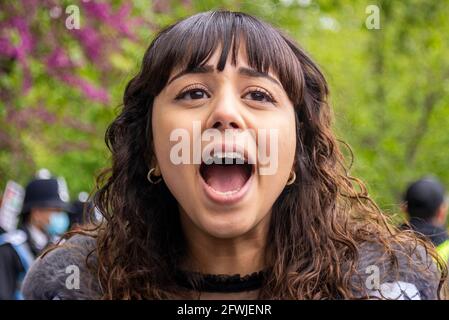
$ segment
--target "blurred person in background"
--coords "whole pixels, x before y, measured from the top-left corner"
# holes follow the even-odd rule
[[[84,192],[80,192],[77,199],[71,203],[71,210],[69,213],[69,217],[70,223],[69,230],[73,231],[74,230],[79,230],[86,221],[85,216],[85,212],[90,212],[92,208],[91,204],[88,200],[88,193]]]
[[[69,216],[63,211],[69,209],[68,196],[67,190],[65,182],[62,178],[50,178],[46,179],[38,178],[32,180],[27,186],[25,192],[25,197],[21,213],[19,229],[13,231],[0,233],[0,299],[21,299],[21,294],[19,290],[21,281],[34,259],[51,243],[67,230],[69,223]]]
[[[67,213],[71,209],[68,196],[67,188],[65,182],[62,178],[50,178],[48,179],[36,179],[30,182],[27,187],[21,217],[21,229],[25,231],[31,249],[36,257],[50,243],[58,239],[60,235],[67,231],[70,223],[69,217]]]
[[[449,235],[446,228],[446,224],[448,209],[448,204],[445,198],[445,188],[436,178],[426,177],[411,183],[408,187],[404,196],[404,201],[403,210],[408,214],[408,223],[402,226],[406,229],[410,228],[428,238],[434,245],[438,253],[444,261],[449,262]]]

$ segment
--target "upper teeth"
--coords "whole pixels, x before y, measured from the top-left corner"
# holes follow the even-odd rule
[[[213,164],[211,163],[218,164],[232,164],[234,159],[236,159],[236,164],[243,164],[245,163],[245,159],[243,155],[241,153],[237,152],[215,152],[213,156],[209,156],[204,163],[209,164]]]

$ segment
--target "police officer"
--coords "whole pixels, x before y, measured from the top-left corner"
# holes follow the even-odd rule
[[[448,210],[448,205],[445,196],[445,189],[439,181],[431,177],[427,177],[414,182],[407,188],[404,198],[405,201],[403,209],[407,212],[409,219],[409,225],[404,225],[403,228],[410,228],[427,237],[435,246],[436,250],[444,261],[449,262],[449,236],[446,227],[446,222]]]
[[[63,178],[56,178],[42,179],[38,178],[31,181],[26,188],[24,201],[20,219],[20,229],[9,232],[1,232],[0,237],[0,299],[21,299],[19,288],[23,277],[33,261],[52,241],[56,237],[60,235],[66,231],[69,225],[69,218],[65,211],[70,209],[68,197],[67,187]]]
[[[85,215],[89,215],[92,210],[92,202],[88,200],[89,196],[87,192],[80,192],[77,199],[71,203],[71,209],[69,213],[70,223],[70,230],[77,230],[81,228],[86,222],[90,222],[89,218]]]

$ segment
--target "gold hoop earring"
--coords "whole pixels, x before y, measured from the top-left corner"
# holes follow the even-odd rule
[[[290,176],[287,182],[287,185],[290,185],[294,183],[296,179],[296,175],[295,171],[292,171],[293,174],[291,175]]]
[[[150,183],[155,184],[157,184],[161,182],[162,180],[161,176],[154,176],[155,178],[159,178],[155,180],[154,181],[152,176],[153,172],[157,169],[155,167],[150,169],[147,175],[147,179]]]

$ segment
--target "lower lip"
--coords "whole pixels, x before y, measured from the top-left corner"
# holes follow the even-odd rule
[[[244,198],[244,197],[248,192],[252,183],[254,174],[253,172],[250,177],[239,191],[229,194],[224,194],[217,191],[207,184],[204,180],[200,173],[198,171],[199,178],[201,182],[202,187],[207,197],[215,203],[222,205],[232,205],[237,203]]]

